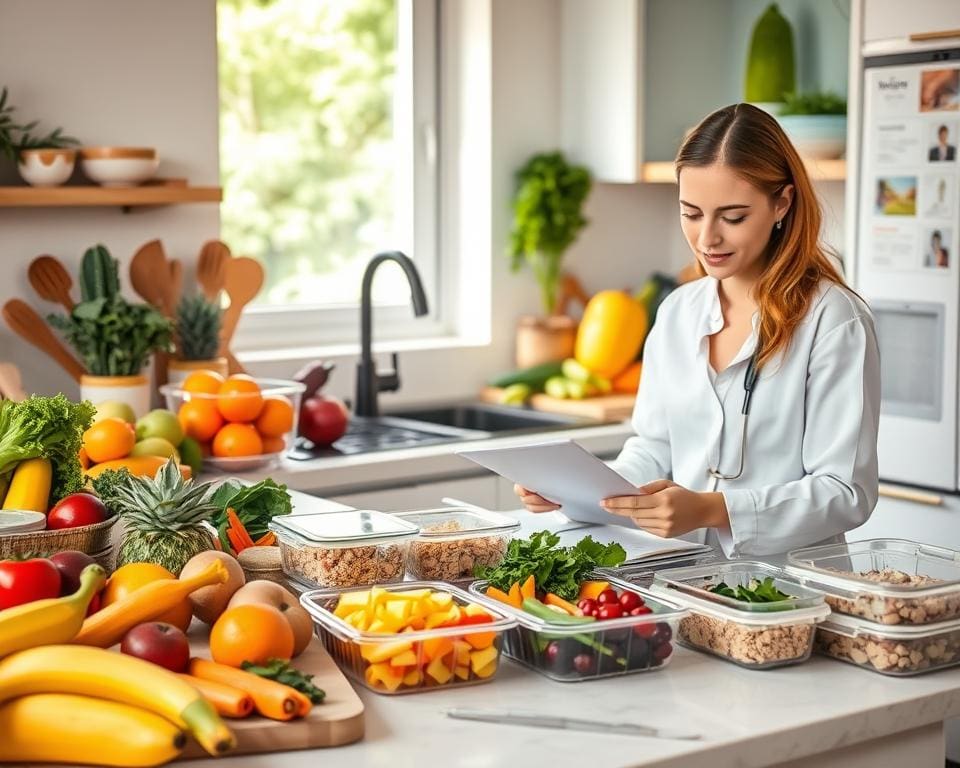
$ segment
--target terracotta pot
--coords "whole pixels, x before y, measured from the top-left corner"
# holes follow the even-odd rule
[[[150,409],[150,389],[147,377],[143,375],[129,376],[110,376],[82,375],[80,382],[80,397],[97,405],[105,401],[115,401],[129,404],[137,417],[145,415]]]
[[[574,352],[577,324],[573,318],[565,315],[555,315],[546,317],[536,316],[523,316],[518,320],[516,342],[516,364],[518,368],[526,368],[546,362],[561,360],[573,356]]]
[[[178,384],[187,378],[191,372],[202,370],[209,370],[217,372],[225,378],[228,374],[228,364],[226,358],[219,357],[214,359],[204,360],[181,360],[172,358],[168,359],[167,374],[167,383]]]

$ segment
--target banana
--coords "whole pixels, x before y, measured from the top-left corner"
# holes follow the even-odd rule
[[[189,731],[206,751],[213,755],[223,754],[236,746],[234,736],[207,701],[193,687],[165,669],[134,657],[93,647],[70,645],[48,645],[21,651],[0,661],[0,702],[27,695],[41,693],[68,693],[96,697],[134,706],[154,713]]]
[[[9,510],[13,509],[33,511],[47,513],[49,498],[52,480],[52,465],[49,459],[38,457],[21,461],[15,468],[1,508]]]
[[[0,658],[21,650],[35,646],[68,643],[77,635],[83,623],[87,609],[92,598],[104,585],[106,578],[105,570],[100,565],[92,564],[82,570],[79,590],[66,597],[39,600],[0,611]]]
[[[161,765],[177,758],[187,741],[184,732],[159,715],[125,704],[83,696],[67,694],[35,694],[21,697],[0,706],[0,732],[2,739],[0,762],[48,762],[127,767],[152,766]]]

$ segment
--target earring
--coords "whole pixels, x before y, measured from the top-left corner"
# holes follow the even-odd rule
[[[776,221],[776,225],[775,225],[777,230],[781,230],[782,228],[782,219]]]

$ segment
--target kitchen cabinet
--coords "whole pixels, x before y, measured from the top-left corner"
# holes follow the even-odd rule
[[[903,538],[960,550],[960,497],[944,493],[942,503],[938,505],[885,497],[881,496],[873,513],[866,523],[846,534],[847,541],[853,541],[877,538]]]
[[[492,476],[454,479],[406,485],[380,490],[366,491],[330,496],[326,496],[327,499],[359,509],[374,509],[390,512],[432,508],[443,506],[441,499],[445,497],[451,497],[489,509],[498,509],[498,477]]]
[[[888,41],[902,41],[914,34],[946,30],[960,30],[960,4],[954,0],[927,0],[911,3],[907,14],[902,0],[868,0],[863,17],[863,42],[867,44]],[[951,40],[945,40],[944,45],[955,45],[958,35]]]
[[[598,180],[625,183],[674,181],[671,161],[685,132],[711,110],[742,100],[744,71],[752,26],[768,5],[767,0],[718,0],[708,3],[694,0],[563,0],[561,20],[562,145],[573,160],[589,165]],[[824,3],[819,0],[789,0],[778,4],[793,26],[799,90],[827,89],[846,94],[849,40],[849,2]],[[843,180],[847,174],[844,162],[807,164],[816,180]]]

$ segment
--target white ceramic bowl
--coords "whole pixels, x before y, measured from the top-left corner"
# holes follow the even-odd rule
[[[18,162],[18,170],[22,178],[30,185],[40,187],[48,187],[61,185],[68,180],[74,171],[76,156],[76,150],[59,148],[41,148],[20,150]]]
[[[107,147],[85,147],[80,150],[82,172],[91,180],[105,187],[124,187],[135,186],[153,178],[160,163],[154,148]]]

